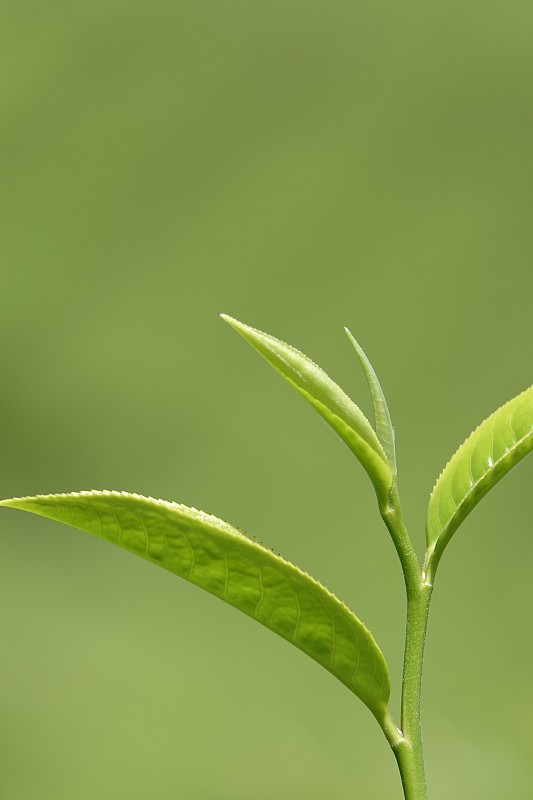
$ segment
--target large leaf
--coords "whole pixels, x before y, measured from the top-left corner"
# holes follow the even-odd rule
[[[375,426],[376,433],[386,455],[393,474],[396,475],[395,435],[388,407],[384,393],[375,371],[364,350],[353,336],[348,328],[344,329],[356,352],[366,377],[371,393],[373,405]]]
[[[250,327],[223,314],[223,319],[239,332],[323,417],[340,436],[365,467],[374,485],[381,505],[386,504],[393,477],[385,452],[372,426],[358,407],[330,377],[306,356],[291,346],[267,334]]]
[[[523,458],[533,449],[533,386],[505,404],[485,420],[458,449],[437,480],[429,501],[426,529],[428,552],[428,578],[432,577],[443,552],[450,539],[461,523],[487,492]]]
[[[360,620],[338,599],[314,579],[275,553],[214,516],[175,503],[119,492],[93,491],[5,500],[0,505],[21,509],[60,521],[111,542],[188,580],[245,613],[293,644],[332,673],[365,703],[381,723],[384,719],[390,691],[388,670],[382,653],[371,634]]]

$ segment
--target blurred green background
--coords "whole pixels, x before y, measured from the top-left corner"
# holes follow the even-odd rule
[[[366,349],[382,378],[397,431],[401,489],[407,518],[422,553],[425,507],[434,479],[457,445],[494,408],[532,383],[533,9],[530,2],[346,0],[104,0],[82,3],[3,0],[0,11],[2,447],[1,496],[96,488],[126,489],[191,504],[228,519],[317,576],[352,606],[373,631],[391,666],[397,709],[404,617],[401,573],[364,472],[326,424],[216,315],[222,310],[294,344],[320,363],[369,413],[368,390],[341,326],[348,325]],[[113,547],[62,526],[6,510],[1,515],[0,793],[7,800],[246,800],[399,799],[401,792],[393,757],[367,709],[328,674],[285,642],[199,590]],[[533,561],[531,505],[533,462],[525,460],[467,520],[442,561],[431,617],[425,673],[424,718],[428,779],[431,800],[527,800],[533,787],[531,574]]]

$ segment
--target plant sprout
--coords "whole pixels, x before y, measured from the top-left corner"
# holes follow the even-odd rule
[[[394,432],[384,393],[374,370],[360,345],[346,329],[367,378],[373,402],[374,427],[344,391],[304,354],[273,337],[222,315],[324,418],[361,462],[375,488],[379,511],[396,548],[403,572],[407,599],[407,616],[400,719],[394,720],[389,709],[390,679],[385,657],[371,633],[352,611],[314,578],[252,538],[218,518],[183,505],[124,492],[87,491],[3,500],[0,505],[32,512],[62,522],[113,543],[176,574],[220,598],[286,639],[333,674],[368,707],[380,726],[396,758],[406,800],[427,800],[420,720],[420,696],[425,637],[431,595],[438,565],[450,538],[484,495],[533,448],[533,386],[514,398],[486,419],[458,449],[439,477],[430,496],[426,526],[427,551],[421,566],[403,520],[397,481]]]

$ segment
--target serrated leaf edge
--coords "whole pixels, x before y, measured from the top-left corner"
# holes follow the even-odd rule
[[[485,479],[492,474],[503,461],[524,442],[533,437],[533,429],[518,440],[496,460],[492,462],[490,469],[483,473],[476,481],[472,483],[462,499],[460,506],[456,504],[454,499],[455,511],[433,543],[427,542],[426,563],[430,565],[439,543],[446,536],[460,509]],[[481,428],[509,405],[516,402],[528,392],[533,389],[533,384],[504,403],[478,424],[463,442],[459,445],[442,470],[436,480],[430,495],[428,506],[428,515],[432,499],[439,483],[459,452],[470,440],[474,438]],[[429,532],[426,527],[426,538]]]
[[[377,644],[372,633],[365,624],[352,610],[349,606],[317,579],[255,538],[248,535],[216,516],[190,506],[137,493],[117,490],[92,490],[47,494],[41,494],[12,498],[0,501],[0,506],[17,508],[13,503],[28,501],[66,499],[73,497],[112,497],[133,499],[145,501],[178,511],[199,521],[210,524],[229,535],[235,535],[254,547],[268,551],[280,563],[288,565],[301,575],[326,592],[328,596],[342,607],[357,623],[361,625],[374,643],[379,652],[382,653],[381,649]]]

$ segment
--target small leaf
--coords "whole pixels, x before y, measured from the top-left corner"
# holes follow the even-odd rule
[[[432,492],[429,503],[426,527],[428,578],[433,576],[445,547],[461,523],[488,491],[533,449],[533,386],[505,404],[485,420],[458,449],[439,477]]]
[[[375,372],[365,352],[351,333],[348,328],[344,329],[355,350],[365,374],[371,393],[373,403],[375,427],[377,436],[382,446],[394,476],[396,475],[396,470],[395,437],[389,410],[383,390]]]
[[[261,332],[225,315],[220,316],[239,332],[323,417],[338,434],[362,463],[372,480],[381,505],[386,504],[393,477],[385,452],[369,422],[359,408],[329,376],[306,356],[291,346],[265,333]]]
[[[60,521],[111,542],[160,566],[202,588],[248,615],[293,644],[332,673],[366,704],[382,725],[386,717],[390,688],[388,671],[383,654],[362,622],[339,600],[317,581],[275,553],[214,516],[174,503],[121,492],[93,491],[5,500],[0,505],[25,510]]]

